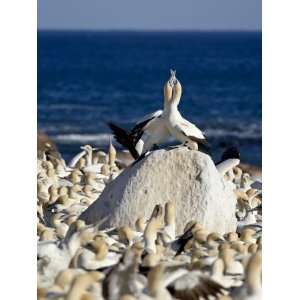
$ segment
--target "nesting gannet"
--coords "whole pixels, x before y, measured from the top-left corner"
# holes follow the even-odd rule
[[[227,172],[231,171],[233,175],[233,179],[234,177],[233,168],[240,164],[240,154],[237,148],[235,147],[230,147],[225,150],[222,155],[221,160],[220,162],[216,164],[216,168],[223,177]]]
[[[79,255],[77,263],[78,267],[82,267],[87,270],[95,270],[112,266],[118,263],[119,259],[121,255],[110,251],[108,245],[102,237],[98,237],[94,241],[90,243],[92,249],[84,248]]]
[[[152,149],[156,145],[163,143],[170,135],[170,133],[166,126],[164,115],[164,111],[169,107],[172,95],[172,91],[173,83],[175,79],[175,72],[171,70],[171,75],[169,79],[164,86],[164,110],[158,110],[153,113],[149,114],[145,116],[137,122],[133,128],[128,132],[121,128],[110,122],[108,124],[112,131],[116,140],[122,145],[129,150],[134,159],[137,159],[141,155]]]
[[[156,205],[154,209],[150,220],[146,226],[144,234],[145,244],[145,249],[147,253],[156,253],[156,247],[155,243],[157,236],[158,231],[163,227],[163,211],[161,205]]]
[[[84,150],[80,152],[74,156],[68,164],[69,167],[71,168],[75,168],[75,167],[81,158],[83,158],[86,154],[87,153],[85,149],[82,148],[80,148]]]
[[[62,242],[56,241],[43,241],[38,243],[37,251],[38,261],[38,287],[47,287],[53,284],[55,278],[58,273],[63,270],[68,268],[69,263],[77,250],[81,244],[81,237],[79,232],[77,232],[72,235],[68,241],[63,240]]]
[[[170,133],[173,137],[187,146],[191,149],[198,150],[199,146],[207,144],[206,138],[201,130],[192,123],[182,117],[181,113],[179,112],[178,107],[182,93],[182,88],[181,84],[174,74],[172,81],[173,85],[172,90],[172,95],[169,104],[164,110],[162,117],[166,121],[166,125]]]
[[[180,255],[184,250],[187,244],[194,236],[195,232],[196,232],[203,227],[199,224],[200,223],[194,222],[190,227],[186,228],[186,229],[183,234],[173,241],[168,245],[171,250],[175,251],[175,256]]]
[[[123,295],[128,294],[137,295],[141,295],[144,288],[145,288],[147,280],[144,276],[138,273],[138,259],[134,251],[127,250],[121,258],[119,263],[115,266],[112,269],[106,277],[103,282],[103,295],[105,299],[118,300]],[[136,297],[139,299],[143,299],[144,298]]]
[[[101,173],[100,172],[101,168],[103,164],[101,163],[95,164],[94,165],[92,161],[93,155],[93,150],[97,150],[97,148],[93,148],[89,145],[86,145],[81,147],[82,150],[83,148],[86,152],[87,156],[87,165],[81,169],[85,172]]]
[[[140,240],[143,234],[141,232],[135,231],[128,226],[123,226],[118,229],[120,240],[121,241],[123,241],[130,246],[134,245],[132,244]]]

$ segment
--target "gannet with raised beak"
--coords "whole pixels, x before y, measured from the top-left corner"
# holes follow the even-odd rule
[[[130,131],[129,133],[125,130],[110,122],[108,124],[113,132],[115,138],[118,142],[129,150],[132,156],[136,159],[141,155],[154,148],[155,146],[160,144],[164,142],[170,137],[170,133],[166,125],[165,115],[164,113],[168,108],[170,104],[172,97],[172,90],[174,82],[176,79],[175,75],[176,71],[170,70],[171,74],[170,78],[167,81],[164,86],[164,110],[158,110],[153,113],[147,115],[140,119]]]
[[[207,144],[206,138],[201,130],[196,126],[182,117],[178,109],[178,107],[182,93],[182,88],[181,84],[176,77],[174,72],[172,79],[172,94],[171,99],[168,104],[165,108],[162,117],[166,121],[166,125],[171,135],[176,139],[180,141],[189,148],[194,150],[198,150],[199,145],[203,145]]]

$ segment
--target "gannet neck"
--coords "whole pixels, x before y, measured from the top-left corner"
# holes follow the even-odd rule
[[[87,165],[88,167],[92,165],[92,150],[88,151],[87,152]]]
[[[80,159],[81,158],[87,153],[85,152],[87,151],[83,150],[74,157],[73,158],[69,163],[68,165],[70,168],[74,168],[77,163]]]
[[[71,237],[69,241],[67,243],[67,247],[71,256],[73,257],[75,254],[77,250],[80,246],[80,238],[78,233],[74,233]]]
[[[176,115],[180,115],[180,113],[178,109],[178,103],[174,102],[170,103],[164,108],[164,110],[165,114],[169,116],[171,115],[175,116]]]
[[[253,293],[261,288],[261,252],[257,252],[256,254],[252,256],[246,268],[246,277],[245,281],[251,293]]]
[[[165,109],[169,106],[172,99],[172,88],[169,82],[170,81],[167,81],[164,86],[164,109]]]

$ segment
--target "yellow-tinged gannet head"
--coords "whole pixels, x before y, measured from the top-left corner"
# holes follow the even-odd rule
[[[133,240],[135,236],[134,231],[128,226],[123,226],[119,228],[118,231],[120,239],[121,242],[125,242],[129,245],[132,245]]]
[[[87,274],[78,275],[72,282],[70,289],[67,294],[66,299],[68,300],[81,299],[81,295],[94,283],[103,279],[104,275],[102,273],[95,271],[91,271],[93,272],[85,273]]]
[[[147,223],[145,218],[144,217],[140,217],[140,219],[139,217],[135,223],[135,227],[138,232],[142,232],[143,233],[146,227]]]
[[[174,103],[178,105],[181,97],[182,92],[182,88],[181,84],[177,78],[176,77],[176,71],[171,69],[170,72],[171,74],[169,80],[165,83],[164,88],[164,103],[165,105],[169,105],[170,103]]]
[[[115,165],[116,158],[117,154],[117,152],[115,148],[112,143],[112,139],[110,136],[110,141],[108,154],[109,160],[109,164],[111,167]]]

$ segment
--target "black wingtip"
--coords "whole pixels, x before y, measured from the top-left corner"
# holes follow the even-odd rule
[[[233,146],[228,148],[223,152],[221,159],[221,161],[224,161],[228,159],[240,159],[240,153],[237,147]]]
[[[111,122],[107,122],[107,124],[112,131],[115,138],[117,142],[121,144],[123,147],[127,148],[133,157],[135,159],[136,159],[140,156],[139,155],[135,147],[134,137],[124,129]]]

